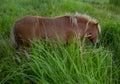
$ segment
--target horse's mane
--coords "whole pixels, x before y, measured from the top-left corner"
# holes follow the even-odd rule
[[[77,13],[73,16],[80,17],[81,17],[85,19],[94,23],[97,23],[96,19],[94,19],[88,15],[87,14],[83,14]]]
[[[77,18],[75,17],[80,17],[86,19],[86,20],[92,22],[93,23],[99,23],[95,20],[97,19],[94,19],[89,16],[85,14],[83,14],[77,13],[73,16],[69,14],[68,15],[70,16],[70,20],[72,23],[73,24],[77,25]],[[101,32],[101,28],[99,24],[98,24],[98,29],[100,34]]]

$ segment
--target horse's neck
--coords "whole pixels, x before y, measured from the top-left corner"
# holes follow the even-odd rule
[[[87,29],[88,31],[90,21],[89,20],[84,23],[80,22],[83,24],[78,24],[78,27],[76,27],[77,29],[78,34],[79,32],[79,36],[84,37],[87,33]]]

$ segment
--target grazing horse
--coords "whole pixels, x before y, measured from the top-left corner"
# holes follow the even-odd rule
[[[101,31],[100,26],[95,20],[88,16],[86,15],[77,14],[73,15],[66,15],[53,18],[42,17],[38,16],[30,16],[24,17],[24,18],[17,21],[16,21],[11,30],[10,36],[13,46],[30,46],[32,40],[33,41],[35,39],[39,39],[37,40],[49,38],[50,39],[56,40],[58,36],[60,38],[62,42],[68,42],[68,41],[73,39],[73,37],[77,36],[78,38],[83,37],[85,37],[89,39],[89,40],[92,44],[96,44],[98,41],[98,36],[100,32]]]

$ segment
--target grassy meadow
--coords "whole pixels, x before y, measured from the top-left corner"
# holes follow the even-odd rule
[[[119,7],[116,7],[112,5],[108,4],[108,0],[101,0],[101,2],[98,0],[86,0],[85,2],[82,0],[27,0],[0,0],[0,84],[120,84],[120,12]],[[46,45],[42,42],[35,41],[32,45],[28,50],[28,52],[22,51],[11,50],[10,40],[9,36],[11,27],[12,27],[15,21],[25,16],[29,15],[33,15],[49,17],[64,15],[67,13],[73,15],[77,12],[82,14],[86,14],[94,18],[100,23],[102,30],[101,34],[100,35],[100,42],[99,46],[95,47],[94,47],[90,45],[86,45],[82,47],[77,45],[76,43],[72,43],[68,45],[65,45],[60,42],[58,46]]]

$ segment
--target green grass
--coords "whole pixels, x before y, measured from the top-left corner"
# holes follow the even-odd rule
[[[92,3],[103,3],[101,4],[105,3],[108,3],[110,1],[108,0],[77,0],[80,1]]]
[[[61,44],[60,43],[57,47],[55,46],[44,46],[44,44],[42,43],[34,42],[31,48],[30,47],[29,53],[30,59],[27,59],[27,54],[20,52],[16,52],[16,55],[20,57],[18,58],[22,61],[19,63],[17,61],[13,60],[11,56],[5,58],[7,59],[2,60],[1,65],[2,72],[5,72],[1,74],[1,79],[2,81],[0,83],[4,84],[5,83],[15,83],[19,84],[24,83],[29,83],[31,82],[39,84],[40,83],[44,84],[49,83],[56,84],[62,84],[64,83],[69,84],[80,84],[78,83],[87,84],[95,84],[93,83],[102,84],[111,84],[115,82],[114,79],[113,77],[112,79],[113,74],[117,76],[117,70],[116,73],[113,73],[112,60],[112,53],[101,47],[98,50],[97,48],[91,49],[82,48],[82,50],[80,50],[81,48],[75,44],[71,44],[66,46]],[[10,54],[10,52],[6,52],[9,54]],[[8,65],[5,67],[3,66]],[[11,49],[7,50],[10,51],[10,50]]]
[[[0,3],[0,84],[22,84],[20,83],[27,84],[31,83],[40,84],[38,83],[47,84],[101,84],[119,84],[120,80],[120,75],[119,77],[120,71],[120,51],[119,53],[120,47],[120,37],[119,39],[120,33],[120,14],[119,7],[116,7],[112,5],[105,3],[101,5],[101,2],[96,4],[97,3],[88,3],[80,2],[80,0],[35,0],[34,2],[31,0],[1,0]],[[56,47],[57,46],[50,46],[46,45],[46,47],[43,43],[35,42],[34,42],[32,46],[29,50],[28,49],[29,53],[24,53],[21,51],[11,50],[11,48],[9,36],[10,30],[15,21],[25,16],[30,15],[36,15],[48,17],[52,17],[66,14],[67,13],[75,14],[75,12],[78,12],[83,14],[87,14],[96,19],[97,19],[101,26],[102,30],[102,32],[100,36],[100,44],[98,48],[93,48],[87,45],[86,46],[82,48],[77,45],[73,43],[72,43],[68,45],[63,45],[60,43],[61,44]]]

